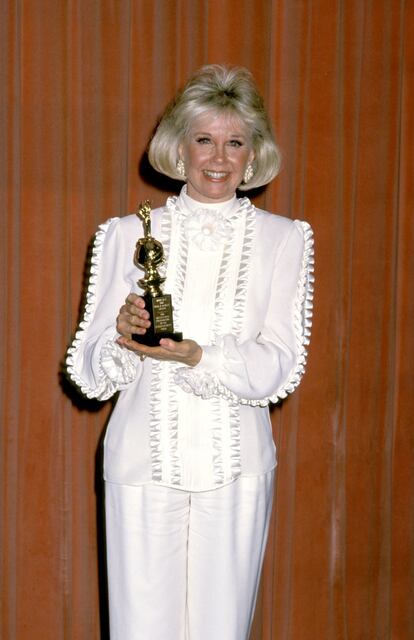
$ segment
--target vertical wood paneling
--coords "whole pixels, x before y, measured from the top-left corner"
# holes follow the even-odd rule
[[[263,93],[283,151],[283,170],[275,183],[253,197],[258,206],[308,220],[315,228],[317,253],[315,321],[307,375],[297,393],[271,412],[279,456],[276,500],[252,640],[408,640],[414,636],[413,600],[414,577],[413,458],[413,283],[414,49],[414,4],[405,0],[316,0],[312,2],[281,0],[126,0],[122,2],[87,0],[21,2],[0,2],[1,81],[0,116],[5,128],[0,147],[0,200],[3,222],[0,238],[1,330],[0,581],[2,595],[0,634],[4,640],[102,640],[107,639],[100,473],[100,441],[110,406],[83,401],[60,374],[60,363],[78,318],[87,247],[97,225],[112,215],[123,215],[146,196],[159,205],[176,186],[149,170],[143,154],[156,121],[176,90],[197,67],[210,61],[249,66]]]

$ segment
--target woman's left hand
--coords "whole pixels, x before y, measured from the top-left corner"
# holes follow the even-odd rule
[[[175,361],[190,366],[194,366],[198,364],[202,355],[202,349],[195,341],[187,339],[178,342],[165,338],[160,340],[159,346],[151,347],[142,344],[123,336],[117,339],[118,344],[130,350],[135,352],[143,359],[146,357],[151,357],[155,359]]]

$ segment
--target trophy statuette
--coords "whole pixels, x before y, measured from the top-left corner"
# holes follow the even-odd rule
[[[149,312],[151,325],[144,335],[133,334],[132,339],[139,343],[149,346],[158,346],[161,338],[170,338],[176,341],[182,341],[182,333],[174,332],[171,294],[163,294],[161,286],[166,278],[159,275],[157,268],[164,262],[164,253],[162,244],[151,236],[151,211],[150,202],[147,200],[139,205],[136,214],[143,224],[144,236],[137,241],[134,256],[134,264],[144,270],[144,277],[139,280],[138,284],[144,292],[142,296],[145,302],[145,308]]]

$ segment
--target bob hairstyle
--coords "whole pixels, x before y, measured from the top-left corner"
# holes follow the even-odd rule
[[[193,120],[209,112],[215,115],[225,113],[239,118],[251,133],[255,158],[252,164],[254,173],[252,178],[247,184],[242,183],[238,189],[246,190],[262,186],[270,182],[279,173],[281,157],[272,132],[270,123],[264,107],[263,100],[258,91],[251,74],[247,69],[240,67],[233,68],[222,65],[213,64],[201,67],[168,106],[149,145],[148,158],[154,169],[174,179],[181,180],[185,179],[177,172],[178,150],[179,144],[189,133]]]

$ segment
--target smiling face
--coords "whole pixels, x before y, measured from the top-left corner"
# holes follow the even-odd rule
[[[198,201],[206,203],[223,202],[232,198],[237,188],[242,181],[247,164],[253,161],[254,155],[250,133],[242,121],[234,115],[223,113],[207,113],[194,119],[188,134],[179,146],[179,156],[184,161],[187,180],[187,192],[189,196]]]

